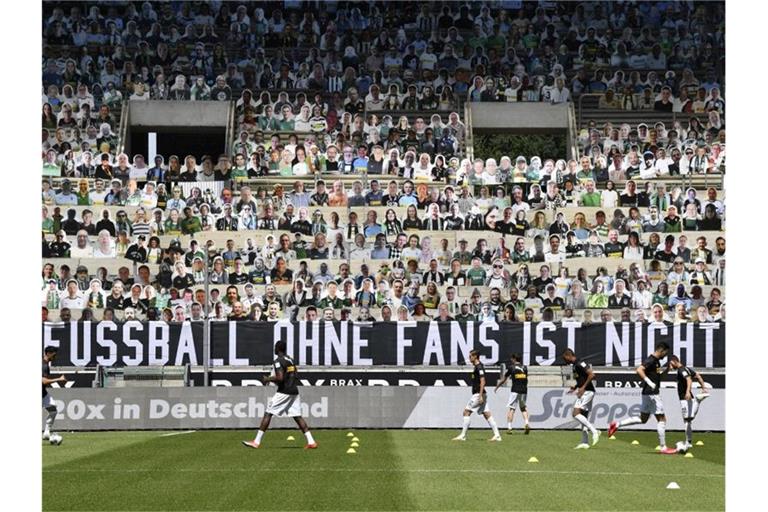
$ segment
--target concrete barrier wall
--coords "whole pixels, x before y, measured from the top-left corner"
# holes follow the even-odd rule
[[[554,105],[542,103],[493,103],[470,103],[470,109],[472,120],[472,127],[476,132],[491,131],[502,131],[510,133],[520,130],[526,132],[568,130],[568,104],[558,104]]]
[[[226,128],[228,117],[229,102],[209,101],[190,102],[178,101],[130,101],[130,127],[209,127]]]

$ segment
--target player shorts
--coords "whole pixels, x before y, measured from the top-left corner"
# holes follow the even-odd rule
[[[694,419],[698,413],[699,405],[699,401],[694,398],[690,400],[680,400],[680,404],[681,408],[682,416],[684,420],[689,419]]]
[[[591,404],[594,397],[594,391],[588,391],[588,390],[583,393],[581,397],[577,397],[574,403],[573,408],[575,409],[579,409],[583,411],[591,409]]]
[[[278,392],[270,399],[267,406],[266,413],[277,416],[294,417],[298,417],[302,415],[301,410],[301,404],[299,395],[290,395]]]
[[[478,414],[483,414],[486,412],[488,403],[487,398],[481,402],[481,395],[478,393],[472,395],[465,408],[467,410],[469,410]]]
[[[653,395],[647,395],[643,394],[642,397],[640,413],[644,414],[663,415],[664,413],[664,409],[662,401],[660,395],[657,394]]]
[[[521,411],[526,411],[526,404],[527,394],[525,393],[510,392],[510,395],[508,403],[508,408],[514,410],[515,410],[517,403],[519,406]]]
[[[46,394],[42,399],[42,406],[43,408],[47,408],[55,405],[53,398],[50,394]]]

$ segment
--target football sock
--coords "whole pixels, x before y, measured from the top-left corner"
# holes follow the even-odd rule
[[[314,444],[314,442],[315,442],[311,433],[308,429],[305,433],[304,432],[308,444]]]
[[[700,401],[694,398],[692,401],[691,416],[694,417],[696,416],[700,405]]]
[[[642,421],[640,417],[634,416],[636,417],[624,418],[626,419],[620,421],[618,425],[618,427],[622,427],[642,423]]]
[[[693,431],[692,426],[692,422],[687,420],[686,425],[686,440],[688,444],[692,444],[692,435]]]
[[[54,406],[46,408],[48,412],[45,423],[45,432],[49,432],[54,422],[57,415],[57,408]]]
[[[596,429],[588,420],[583,414],[580,414],[574,417],[574,418],[585,427],[585,428],[594,433]]]
[[[498,427],[493,417],[487,418],[488,423],[492,429],[495,437],[499,435]]]
[[[470,423],[470,416],[464,416],[463,419],[463,425],[461,435],[462,437],[466,436]]]
[[[665,431],[666,425],[665,421],[658,421],[657,425],[657,429],[659,441],[659,445],[662,449],[666,447],[665,438]]]
[[[582,427],[581,432],[582,430],[581,440],[581,444],[589,444],[589,431],[586,427]]]
[[[507,423],[507,428],[508,430],[512,430],[512,423],[513,422],[509,421]]]
[[[258,430],[257,433],[255,440],[255,441],[257,444],[261,444],[262,439],[265,432],[261,430]]]

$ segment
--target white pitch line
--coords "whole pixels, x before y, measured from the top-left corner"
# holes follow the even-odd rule
[[[671,474],[653,473],[625,472],[597,471],[592,472],[582,471],[534,470],[508,470],[444,469],[417,468],[413,469],[369,468],[365,469],[339,468],[295,468],[291,471],[312,473],[319,472],[333,472],[344,473],[351,472],[360,473],[364,472],[379,473],[476,473],[499,474],[552,474],[575,475],[619,476],[676,477],[725,478],[725,475],[711,474],[687,474],[675,473]],[[249,473],[258,472],[274,472],[277,468],[254,468],[250,469],[244,468],[180,468],[176,469],[162,468],[128,468],[124,469],[116,468],[93,469],[89,468],[76,468],[74,469],[43,469],[43,472],[58,473],[99,472],[130,473],[172,472],[192,473],[203,472],[207,473],[214,472],[245,472]]]
[[[162,434],[158,437],[167,437],[179,435],[182,435],[196,432],[196,430],[187,430],[189,431],[173,432]]]

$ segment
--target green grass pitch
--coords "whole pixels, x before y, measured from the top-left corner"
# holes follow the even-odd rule
[[[451,442],[459,430],[353,430],[360,442],[356,454],[346,454],[351,441],[346,430],[314,430],[319,450],[303,450],[304,436],[296,430],[270,430],[258,450],[243,447],[239,441],[253,438],[253,431],[201,431],[167,436],[160,432],[65,433],[62,446],[43,445],[43,510],[207,511],[284,510],[483,510],[723,510],[725,506],[725,439],[723,434],[697,434],[694,438],[705,443],[692,449],[693,458],[655,454],[656,432],[620,431],[614,441],[603,435],[598,445],[588,450],[573,450],[581,437],[578,431],[532,431],[530,435],[504,435],[501,443],[489,443],[490,430],[470,430],[467,442]],[[677,431],[666,435],[670,446],[684,437]],[[672,480],[680,485],[680,490],[665,489]],[[527,462],[535,456],[539,463]]]

